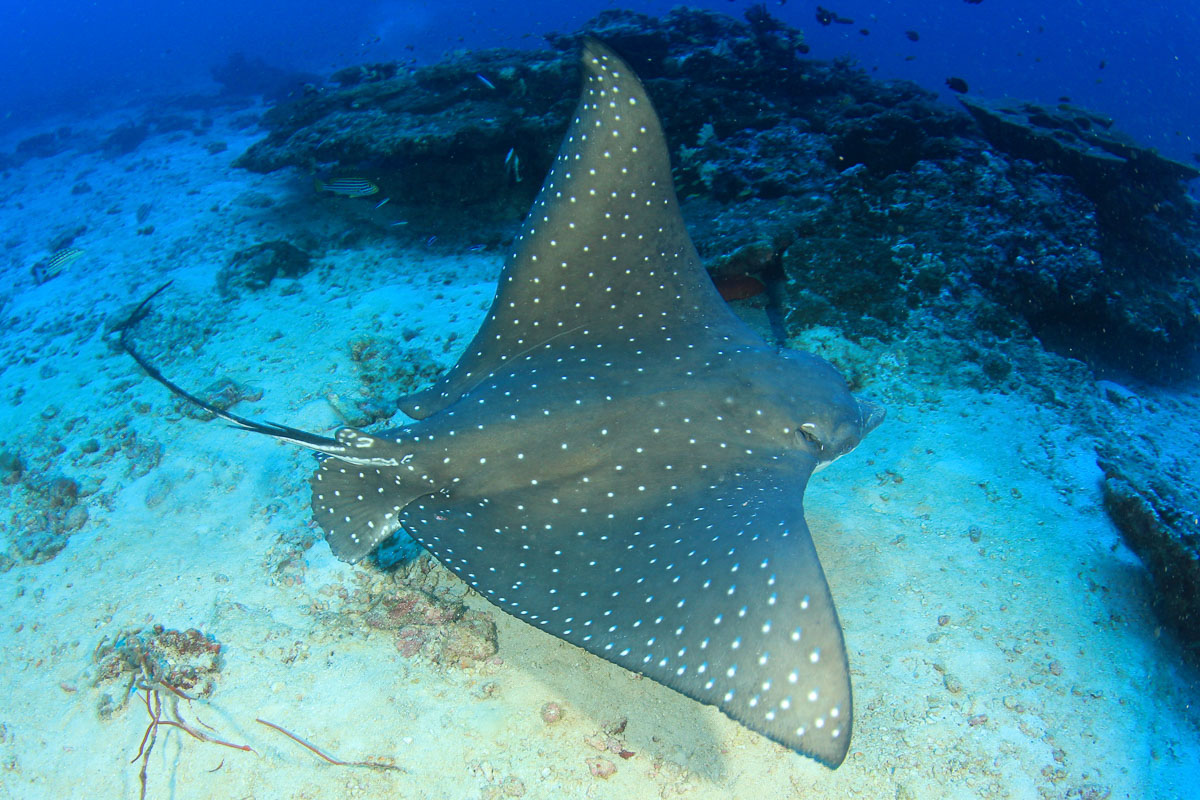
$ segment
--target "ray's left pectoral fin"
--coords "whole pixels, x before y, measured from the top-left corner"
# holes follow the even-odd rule
[[[687,475],[676,466],[677,491],[667,496],[596,491],[594,482],[537,486],[480,501],[457,492],[413,502],[402,514],[404,529],[496,606],[534,626],[721,711],[751,729],[830,766],[840,765],[848,749],[852,720],[851,683],[839,619],[802,510],[802,492],[815,464],[811,457],[782,455],[755,465],[710,466]]]
[[[842,763],[848,750],[852,724],[852,689],[842,630],[831,592],[797,499],[782,496],[790,487],[774,482],[740,481],[739,488],[760,493],[751,517],[740,514],[708,556],[706,568],[685,575],[672,587],[687,611],[665,638],[666,657],[646,659],[647,653],[625,665],[703,703],[717,706],[724,714],[776,742],[834,768]],[[640,636],[625,636],[626,646],[644,644]]]
[[[724,605],[715,613],[753,618],[738,647],[737,638],[726,642],[729,650],[715,654],[709,669],[710,680],[701,685],[707,700],[695,693],[695,683],[685,694],[712,703],[711,682],[727,685],[716,703],[723,713],[779,743],[836,769],[848,753],[852,724],[852,687],[841,625],[829,587],[805,521],[797,516],[787,527],[788,541],[778,548],[765,547],[779,554],[772,561],[778,568],[767,578],[768,586],[760,591],[766,602]],[[755,642],[753,648],[743,653],[747,640]]]

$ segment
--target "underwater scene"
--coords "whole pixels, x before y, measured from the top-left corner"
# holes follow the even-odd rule
[[[9,5],[0,35],[0,220],[0,798],[823,799],[1011,798],[1100,800],[1200,797],[1200,52],[1200,10],[1178,0],[1139,7],[982,0],[808,3],[795,1],[492,3],[401,0],[89,4]]]

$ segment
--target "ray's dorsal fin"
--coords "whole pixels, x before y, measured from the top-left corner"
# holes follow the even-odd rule
[[[678,336],[700,341],[726,341],[732,344],[761,344],[761,340],[728,309],[705,271],[685,227],[673,187],[668,149],[661,125],[638,77],[605,45],[589,37],[582,50],[582,96],[558,154],[500,276],[498,290],[486,320],[455,366],[433,386],[402,399],[401,409],[420,420],[445,408],[510,361],[548,343],[561,348],[580,343],[627,343],[632,335],[649,339]]]

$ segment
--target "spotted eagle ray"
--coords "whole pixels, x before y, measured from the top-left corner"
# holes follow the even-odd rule
[[[674,191],[665,136],[640,80],[611,49],[590,37],[582,45],[583,94],[555,161],[506,263],[487,319],[458,362],[435,384],[400,401],[413,424],[375,434],[343,426],[330,438],[225,412],[186,392],[138,355],[127,342],[131,324],[146,311],[148,297],[122,330],[122,344],[146,371],[173,391],[242,429],[274,436],[318,451],[321,461],[311,481],[313,511],[336,557],[354,563],[401,529],[499,609],[553,635],[721,711],[750,729],[834,768],[846,757],[852,726],[851,682],[839,619],[801,508],[804,489],[812,472],[851,450],[884,418],[882,408],[854,398],[834,367],[814,355],[771,347],[735,316],[715,290],[686,231]]]

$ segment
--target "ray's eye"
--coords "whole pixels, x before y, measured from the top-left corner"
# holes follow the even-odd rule
[[[800,425],[798,429],[798,433],[803,440],[813,445],[819,450],[823,450],[824,446],[818,434],[817,426],[813,422],[808,422]]]

